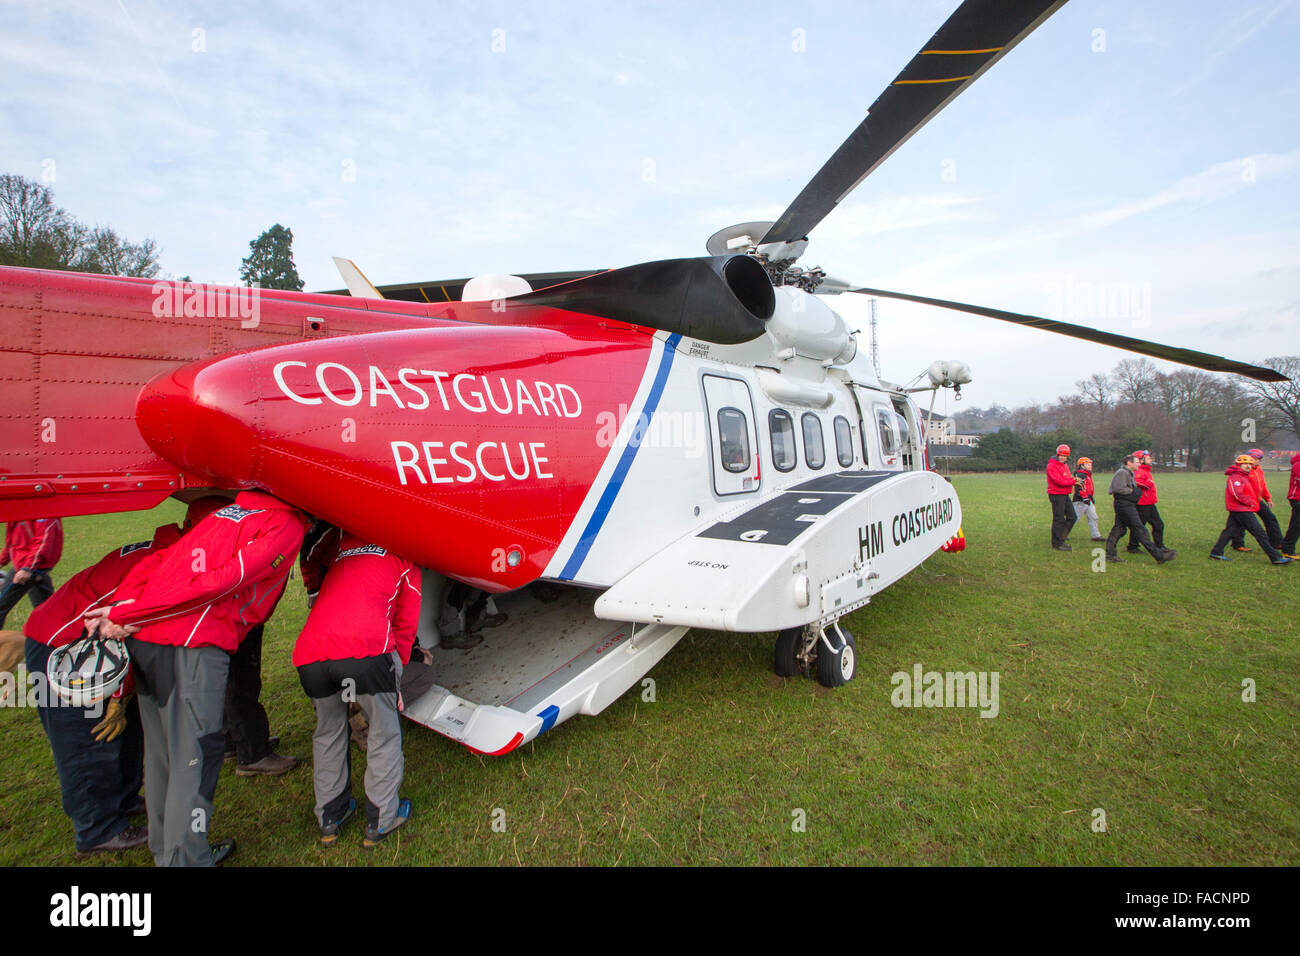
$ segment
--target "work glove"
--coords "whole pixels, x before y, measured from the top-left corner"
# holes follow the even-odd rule
[[[92,728],[92,732],[97,742],[106,743],[115,739],[125,730],[127,723],[126,707],[131,695],[124,698],[109,698],[106,706],[104,718]]]

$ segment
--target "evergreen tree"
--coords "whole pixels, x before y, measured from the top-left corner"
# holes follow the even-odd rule
[[[304,283],[298,274],[292,255],[292,231],[277,223],[250,242],[250,255],[241,261],[240,278],[247,285],[257,285],[265,289],[302,291]]]

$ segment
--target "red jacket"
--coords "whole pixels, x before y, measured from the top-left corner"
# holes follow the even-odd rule
[[[1291,500],[1300,501],[1300,452],[1291,457],[1291,466],[1289,488],[1287,497]]]
[[[1250,470],[1249,476],[1258,500],[1271,505],[1271,495],[1267,487],[1266,478],[1261,465],[1257,465]]]
[[[1153,505],[1157,503],[1157,495],[1155,483],[1150,466],[1143,464],[1138,467],[1134,474],[1134,481],[1144,490],[1137,505]]]
[[[184,542],[137,564],[120,586],[115,600],[133,599],[133,603],[117,603],[108,617],[117,624],[142,626],[137,638],[148,642],[176,646],[215,646],[233,654],[250,627],[268,617],[284,587],[309,521],[300,510],[259,490],[240,493],[233,504],[220,509],[201,520],[185,537]]]
[[[1234,464],[1224,471],[1228,478],[1225,490],[1225,504],[1228,511],[1233,512],[1257,512],[1259,508],[1259,503],[1254,486],[1246,472],[1238,464]]]
[[[1049,495],[1072,494],[1075,488],[1074,477],[1067,465],[1054,457],[1047,463],[1046,470]]]
[[[417,632],[421,599],[421,571],[412,562],[345,532],[340,542],[338,555],[328,571],[293,651],[292,662],[296,667],[327,660],[359,659],[382,655],[397,650],[403,663],[408,663]]]
[[[123,578],[140,562],[175,543],[181,536],[181,530],[175,524],[158,527],[152,540],[126,545],[111,552],[94,565],[76,574],[30,614],[24,626],[24,635],[52,648],[62,647],[77,641],[84,634],[83,617],[85,613],[113,600]],[[112,696],[120,698],[134,691],[134,681],[129,672],[126,680]]]
[[[61,557],[63,538],[61,519],[54,518],[10,522],[7,528],[4,548],[0,555],[0,567],[12,560],[15,570],[48,570],[54,567]]]
[[[32,612],[24,626],[24,635],[53,648],[63,647],[81,637],[83,615],[88,611],[115,600],[115,593],[127,573],[144,559],[163,550],[179,539],[182,534],[175,524],[157,528],[153,540],[126,545],[111,552],[94,565],[79,572]]]

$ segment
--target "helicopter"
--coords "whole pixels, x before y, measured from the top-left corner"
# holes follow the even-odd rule
[[[0,267],[0,346],[6,407],[28,410],[0,425],[0,521],[145,509],[166,500],[257,487],[425,568],[421,641],[433,657],[404,689],[406,716],[482,754],[505,754],[576,714],[596,715],[640,680],[692,628],[777,634],[772,667],[784,678],[805,672],[826,686],[841,686],[856,674],[856,639],[840,622],[960,535],[963,511],[952,484],[930,468],[919,392],[958,389],[972,379],[965,362],[938,359],[919,390],[882,380],[828,296],[859,295],[915,302],[1061,334],[1207,370],[1280,381],[1272,369],[1032,315],[865,286],[801,264],[813,231],[878,165],[1064,4],[1065,0],[965,0],[872,104],[866,117],[776,220],[738,223],[713,233],[704,257],[661,260],[606,270],[474,277],[375,287],[351,260],[335,260],[346,288],[338,293],[298,293]],[[456,652],[437,647],[438,598],[450,580],[489,592],[509,620],[474,648]]]

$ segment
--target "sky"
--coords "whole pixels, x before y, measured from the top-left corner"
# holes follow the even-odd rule
[[[0,1],[0,169],[48,182],[58,203],[82,220],[160,243],[163,274],[234,284],[250,240],[277,221],[293,229],[295,261],[309,291],[342,287],[330,256],[351,257],[376,285],[505,273],[612,267],[702,253],[709,234],[734,222],[775,218],[864,116],[869,105],[957,6],[955,0],[860,0],[770,4],[477,2],[320,4],[286,2]],[[1249,361],[1300,350],[1300,3],[1295,0],[1071,0],[889,158],[813,232],[803,262],[863,285],[1028,312]],[[1052,402],[1085,376],[1110,369],[1128,353],[986,319],[881,299],[878,341],[884,377],[907,383],[936,359],[962,359],[974,370],[963,401],[971,406]],[[855,295],[827,300],[855,327],[866,329],[867,304]],[[947,396],[936,410],[960,411]]]

